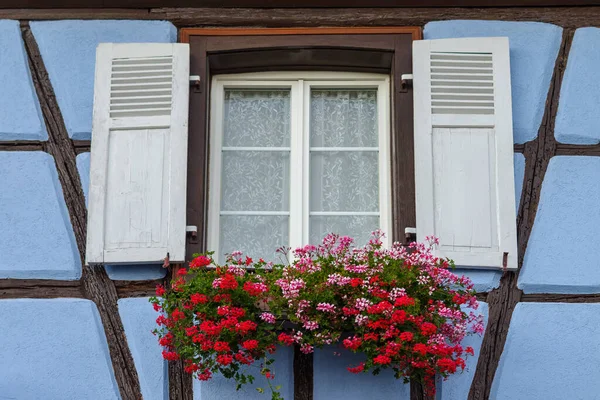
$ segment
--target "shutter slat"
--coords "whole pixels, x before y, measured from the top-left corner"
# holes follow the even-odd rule
[[[440,240],[440,245],[436,252],[438,256],[452,258],[458,266],[493,268],[502,268],[505,252],[508,269],[517,269],[516,224],[513,166],[512,106],[510,88],[509,46],[507,38],[469,38],[414,41],[413,46],[414,105],[417,232],[419,241],[424,241],[426,235],[436,235]]]
[[[189,46],[185,44],[108,44],[100,44],[97,51],[90,175],[90,188],[86,260],[87,264],[118,263],[161,263],[168,253],[171,262],[183,262],[185,255],[185,219],[189,59]]]

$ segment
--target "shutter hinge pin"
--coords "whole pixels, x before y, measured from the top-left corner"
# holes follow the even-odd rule
[[[503,271],[505,272],[507,271],[508,255],[509,254],[508,252],[504,252],[503,255],[503,259],[502,263]]]
[[[197,226],[188,225],[190,226],[186,226],[186,235],[190,237],[192,243],[196,243],[197,241]]]
[[[413,75],[411,74],[402,74],[401,76],[399,92],[406,93],[411,86],[412,88]]]
[[[412,227],[406,227],[405,230],[405,244],[407,245],[411,243],[416,241],[417,233],[417,232],[416,228]]]
[[[194,87],[194,91],[199,92],[201,92],[201,79],[199,75],[190,75],[189,79],[190,83],[190,86]]]

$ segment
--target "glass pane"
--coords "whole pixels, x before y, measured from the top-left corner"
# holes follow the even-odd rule
[[[224,151],[222,161],[221,211],[289,211],[290,152],[286,151]]]
[[[310,146],[315,147],[378,147],[377,122],[377,90],[328,89],[326,90],[312,90],[310,96]]]
[[[354,245],[358,246],[365,245],[370,238],[370,233],[379,227],[379,216],[310,216],[310,243],[317,244],[321,242],[324,236],[330,233],[334,233],[349,236],[355,239]]]
[[[288,233],[289,227],[289,216],[221,216],[220,221],[220,249],[219,254],[221,263],[226,258],[222,255],[238,250],[251,257],[257,259],[261,257],[267,261],[281,262],[280,254],[274,252],[280,247],[289,245]]]
[[[378,211],[379,207],[378,178],[378,151],[344,151],[342,152],[311,152],[310,163],[310,211]]]
[[[290,90],[268,90],[226,89],[224,104],[224,135],[223,146],[242,147],[248,146],[255,147],[285,147],[290,145]]]

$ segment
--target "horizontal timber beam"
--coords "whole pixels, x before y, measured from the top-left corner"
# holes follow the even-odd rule
[[[600,26],[600,6],[588,6],[570,7],[519,7],[507,8],[503,7],[457,8],[440,7],[430,8],[292,8],[255,9],[251,8],[163,8],[141,9],[107,8],[77,8],[67,9],[51,8],[29,9],[18,8],[10,9],[0,9],[0,19],[34,20],[81,19],[112,19],[169,20],[178,26],[254,26],[259,27],[330,26],[419,26],[431,21],[462,19],[517,21],[533,21],[550,23],[565,27]]]

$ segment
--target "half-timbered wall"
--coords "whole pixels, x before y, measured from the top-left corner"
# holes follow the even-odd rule
[[[278,10],[253,14],[249,10],[231,11],[204,11],[166,9],[148,13],[108,11],[96,18],[139,18],[135,20],[95,20],[92,12],[76,14],[91,20],[28,21],[42,15],[24,10],[0,11],[0,15],[23,19],[0,20],[0,262],[0,397],[15,399],[181,399],[212,400],[263,398],[250,387],[241,395],[224,378],[202,383],[189,383],[172,364],[169,369],[151,332],[156,316],[146,298],[168,271],[159,266],[126,266],[86,267],[82,262],[85,251],[85,208],[88,184],[95,50],[99,42],[175,42],[179,26],[223,25],[238,26],[302,26],[313,11],[293,18]],[[495,36],[508,36],[510,41],[515,151],[515,183],[517,193],[520,272],[467,271],[484,301],[480,310],[488,323],[485,336],[466,339],[477,351],[464,373],[439,384],[439,399],[600,399],[600,304],[600,288],[600,84],[600,29],[586,25],[600,26],[600,8],[589,7],[587,12],[571,9],[572,19],[564,9],[540,9],[538,23],[535,12],[495,9],[476,20],[458,20],[459,11],[396,10],[388,9],[334,13],[325,10],[308,25],[343,25],[344,14],[348,25],[424,25],[424,39]],[[390,374],[354,376],[344,370],[351,356],[336,357],[329,348],[315,353],[313,393],[301,398],[321,400],[397,399],[404,400],[420,398],[415,389],[394,380]],[[280,349],[277,358],[277,381],[283,385],[285,399],[294,399],[294,354],[290,349]],[[61,18],[62,13],[46,13],[42,19]],[[464,15],[477,19],[476,11]],[[521,22],[504,19],[527,19]]]

